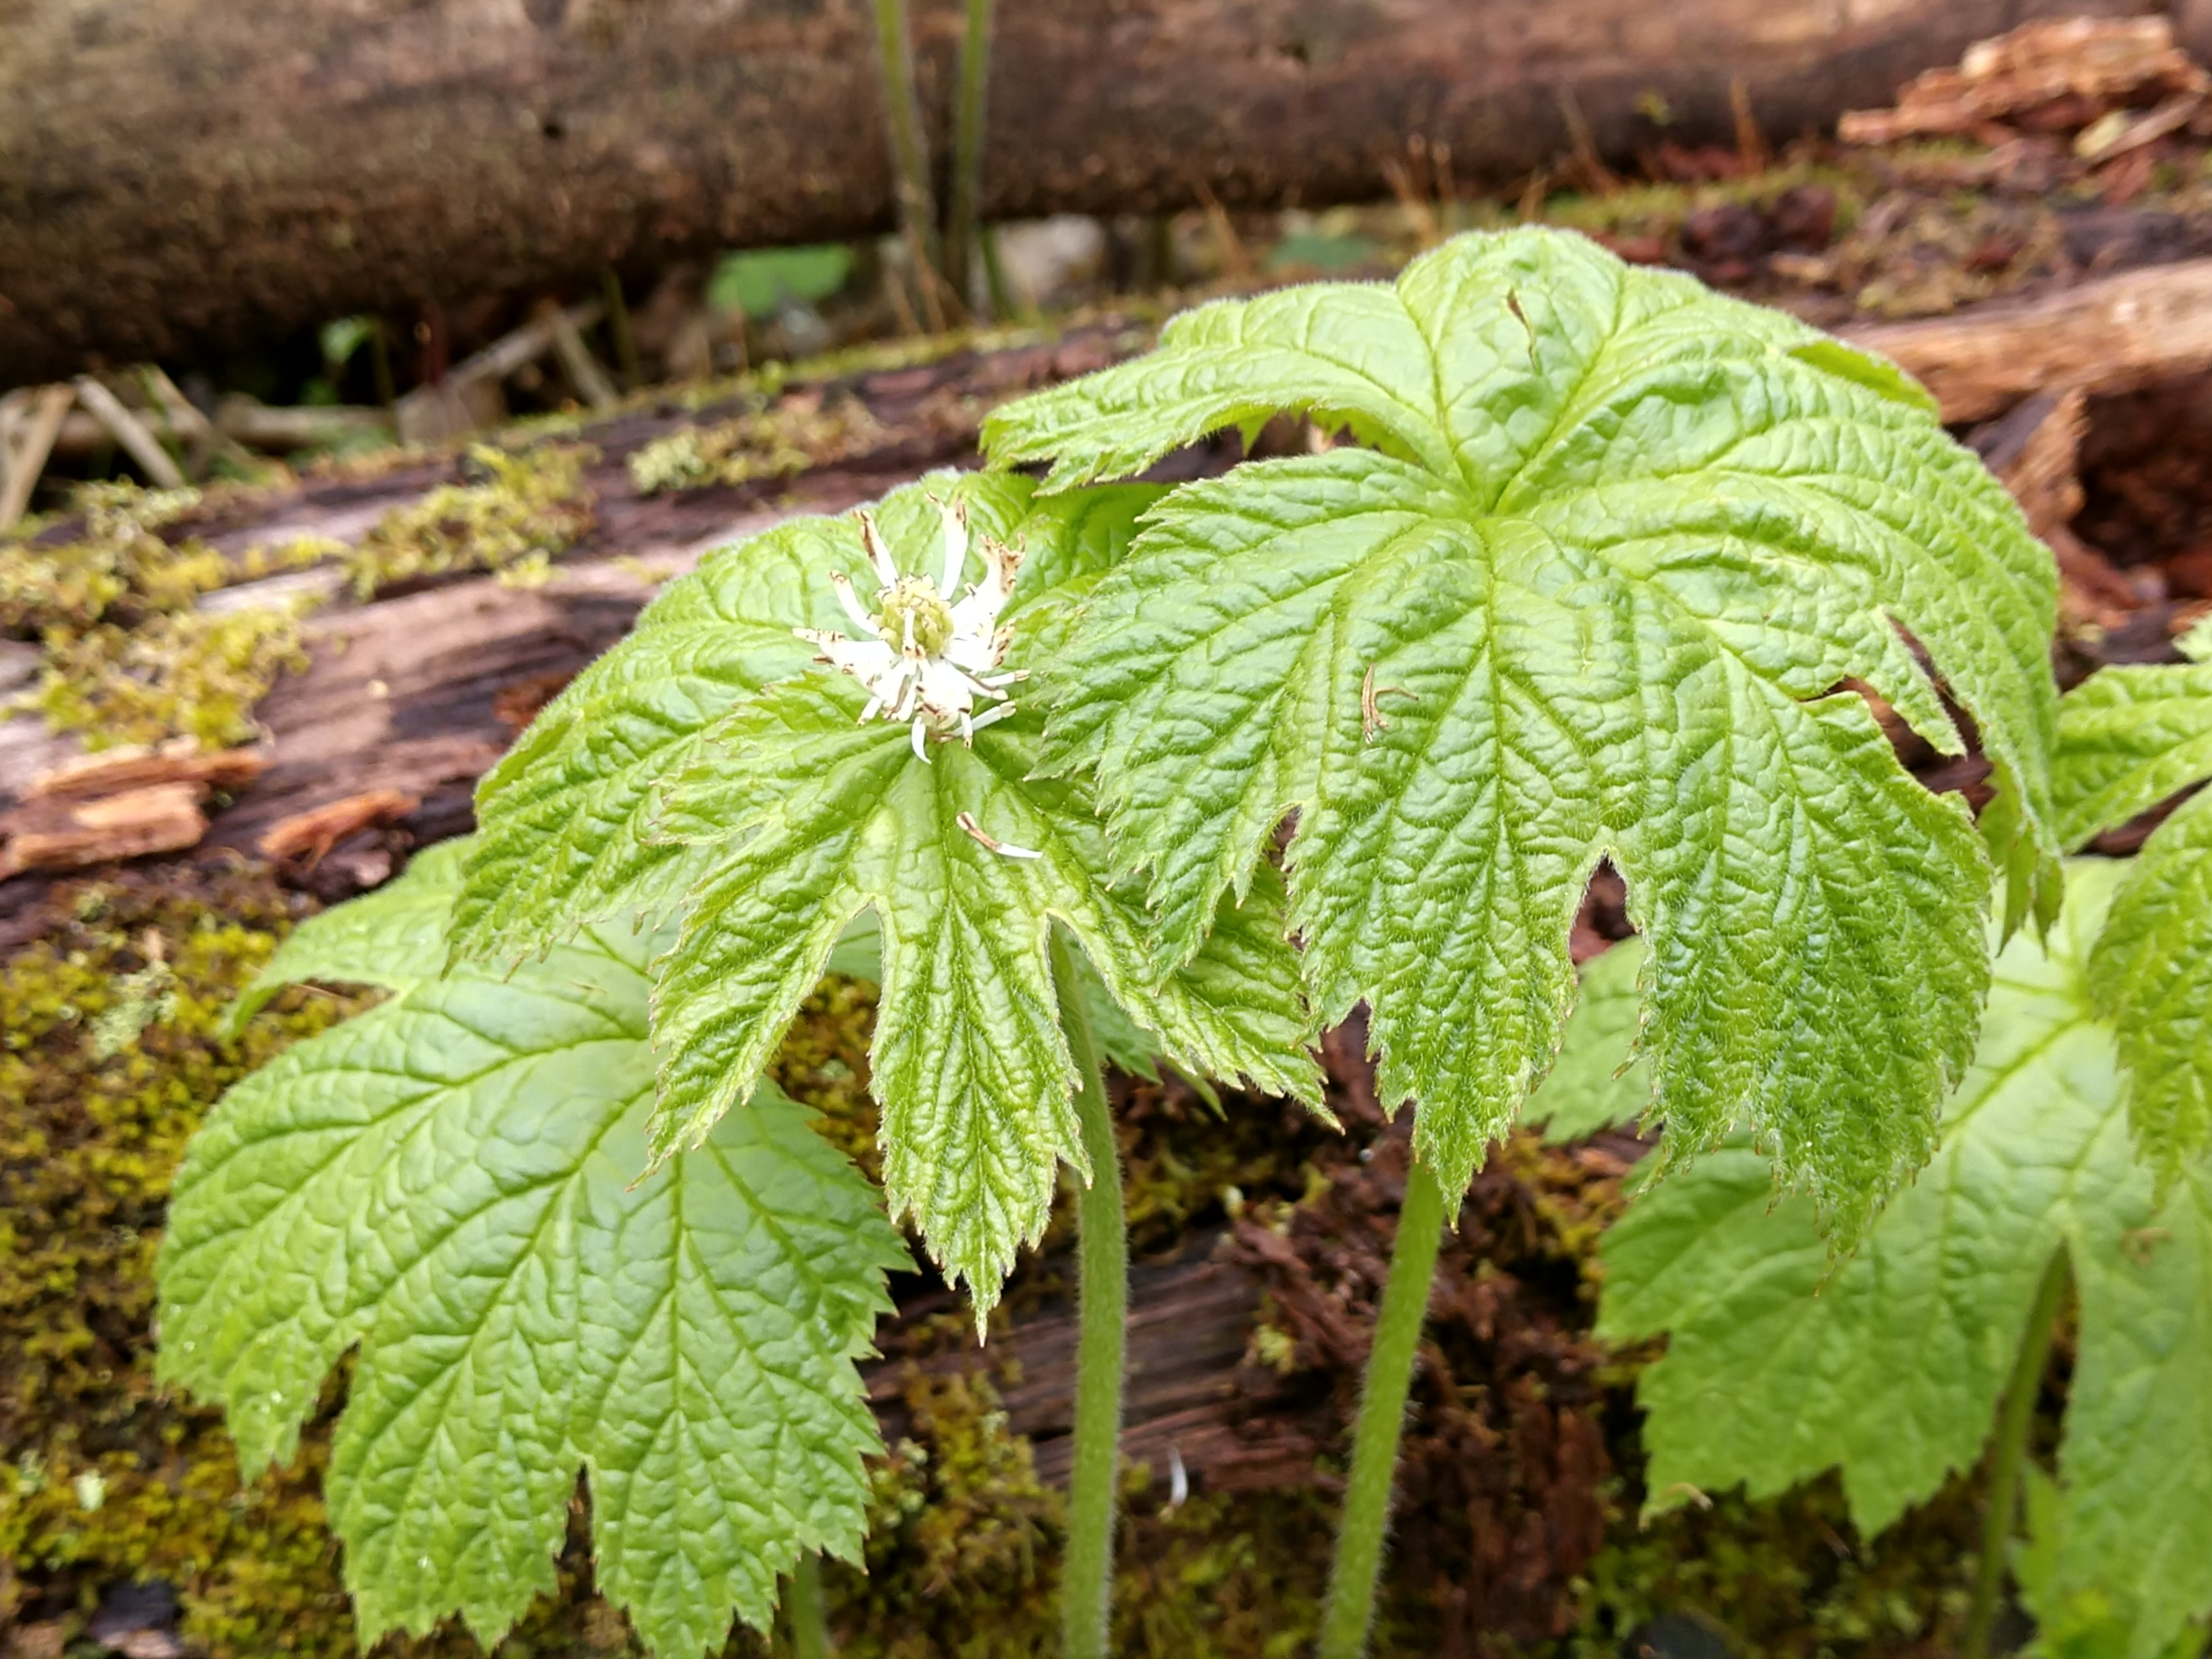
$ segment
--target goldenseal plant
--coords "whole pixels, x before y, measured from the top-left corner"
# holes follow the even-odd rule
[[[1938,1103],[1971,1058],[1990,965],[1984,919],[1996,867],[2008,926],[2053,915],[2061,893],[2049,777],[2055,569],[2001,488],[1942,430],[1929,398],[1894,368],[1782,315],[1712,295],[1686,276],[1628,267],[1583,238],[1534,229],[1457,239],[1411,264],[1394,285],[1328,283],[1207,306],[1175,319],[1149,356],[1001,408],[985,427],[997,463],[1051,462],[1048,491],[1123,477],[1210,433],[1303,413],[1332,447],[1181,487],[1151,507],[1134,548],[1091,588],[1073,631],[1025,690],[1050,708],[1042,768],[1097,783],[1119,877],[1145,881],[1158,976],[1198,959],[1220,903],[1266,882],[1278,826],[1296,816],[1284,860],[1304,973],[1325,1023],[1366,1003],[1382,1098],[1413,1102],[1416,1156],[1361,1409],[1322,1652],[1352,1659],[1369,1626],[1399,1428],[1440,1229],[1491,1138],[1506,1127],[1556,1052],[1573,989],[1568,929],[1595,865],[1612,860],[1648,946],[1638,1039],[1671,1164],[1744,1125],[1849,1243],[1934,1146]],[[1960,799],[1929,794],[1900,767],[1866,700],[1870,691],[1942,752],[1964,749],[1942,693],[1972,717],[1996,793],[1978,828]]]
[[[1132,486],[1042,497],[1023,477],[946,474],[897,491],[855,516],[798,519],[715,556],[658,598],[630,635],[550,703],[478,791],[479,824],[452,933],[458,958],[501,963],[557,945],[580,926],[636,910],[671,920],[673,942],[653,965],[652,1036],[659,1073],[642,1169],[693,1156],[726,1121],[749,1115],[764,1064],[850,927],[873,926],[882,992],[871,1055],[890,1209],[914,1220],[931,1255],[973,1296],[980,1329],[1020,1248],[1042,1234],[1062,1164],[1076,1179],[1081,1275],[1077,1417],[1063,1597],[1071,1654],[1104,1652],[1126,1290],[1126,1226],[1092,1003],[1180,1069],[1319,1103],[1311,1019],[1289,945],[1279,882],[1264,877],[1217,908],[1206,935],[1170,975],[1153,971],[1141,896],[1118,881],[1086,787],[1038,776],[1042,719],[1024,679],[1059,649],[1075,604],[1125,553],[1158,489]]]
[[[1606,1238],[1599,1334],[1614,1341],[1667,1336],[1667,1354],[1638,1377],[1650,1512],[1739,1484],[1758,1498],[1836,1468],[1856,1527],[1870,1538],[1986,1455],[1990,1475],[1984,1547],[1960,1652],[1984,1659],[2008,1566],[2040,1631],[2037,1651],[2148,1659],[2197,1653],[2212,1592],[2212,1168],[2202,1148],[2157,1147],[2157,1172],[2134,1155],[2129,1123],[2163,1087],[2130,1029],[2200,1023],[2212,990],[2204,966],[2207,909],[2160,910],[2160,930],[2194,934],[2191,1002],[2113,1006],[2110,963],[2130,957],[2142,919],[2129,913],[2160,880],[2159,868],[2089,860],[2076,866],[2064,915],[2045,948],[2022,935],[2001,956],[1975,1065],[1948,1104],[1937,1159],[1881,1216],[1854,1256],[1834,1264],[1804,1200],[1777,1201],[1766,1159],[1736,1145],[1638,1197]],[[1633,1073],[1607,1080],[1628,1060],[1638,949],[1622,945],[1591,963],[1560,1069],[1544,1093],[1556,1136],[1634,1116],[1646,1097]],[[2069,1278],[2078,1303],[2078,1331],[2055,1480],[2027,1456],[2034,1411]],[[2029,1541],[2013,1541],[2024,1486]]]
[[[882,1449],[856,1367],[907,1254],[866,1182],[808,1126],[806,1111],[765,1084],[687,1155],[644,1176],[654,1073],[647,1039],[647,963],[669,939],[623,921],[586,929],[508,976],[469,968],[440,977],[465,845],[426,853],[387,889],[309,920],[278,949],[242,1007],[301,979],[384,986],[389,1000],[288,1053],[228,1091],[192,1144],[175,1186],[158,1262],[161,1376],[223,1407],[247,1478],[291,1456],[334,1364],[358,1349],[325,1485],[364,1650],[393,1628],[420,1634],[457,1612],[489,1650],[554,1581],[580,1469],[589,1486],[598,1585],[656,1653],[691,1656],[724,1644],[734,1616],[764,1632],[775,1614],[778,1575],[807,1572],[817,1550],[859,1562],[870,1488],[862,1458]]]

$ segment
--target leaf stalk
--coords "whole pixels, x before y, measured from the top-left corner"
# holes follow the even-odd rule
[[[2063,1244],[2056,1249],[2036,1292],[2007,1389],[1997,1428],[1989,1455],[1989,1481],[1979,1565],[1960,1652],[1961,1659],[1986,1659],[2008,1561],[2008,1547],[2014,1530],[2028,1437],[2069,1274],[2069,1258]]]
[[[1353,1453],[1319,1648],[1320,1659],[1361,1659],[1371,1625],[1405,1410],[1448,1207],[1443,1188],[1428,1165],[1416,1162],[1410,1170],[1376,1333],[1364,1380]]]
[[[1092,1180],[1079,1192],[1079,1345],[1072,1470],[1061,1602],[1063,1647],[1066,1659],[1107,1659],[1127,1296],[1127,1252],[1121,1171],[1098,1055],[1069,944],[1056,932],[1051,943],[1054,981],[1061,1025],[1079,1075],[1075,1106]]]
[[[803,1550],[793,1567],[784,1603],[794,1659],[830,1659],[832,1649],[823,1596],[820,1582],[818,1554]]]

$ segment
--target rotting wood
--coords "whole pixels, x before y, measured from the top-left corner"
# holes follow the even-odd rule
[[[2076,390],[2092,393],[2132,390],[2155,381],[2197,375],[2212,368],[2212,260],[2199,259],[2135,270],[2027,297],[1992,301],[1942,318],[1847,328],[1844,337],[1892,361],[1919,380],[1936,398],[1947,422],[1987,420],[2037,392]]]
[[[605,269],[641,273],[684,254],[875,234],[893,227],[893,192],[866,0],[657,0],[653,5],[410,0],[318,9],[290,0],[143,0],[88,15],[76,0],[15,0],[0,63],[0,382],[52,379],[100,355],[118,362],[230,350],[343,316],[490,293],[595,292]],[[1422,140],[1472,186],[1523,178],[1566,151],[1565,89],[1602,155],[1624,161],[1659,131],[1680,144],[1733,142],[1732,80],[1765,132],[1792,135],[1890,97],[1905,79],[2027,18],[2142,10],[2129,0],[1954,0],[1942,6],[1838,7],[1829,0],[1256,0],[1231,7],[1206,0],[1043,0],[1005,9],[995,27],[981,218],[1376,200],[1388,194],[1386,166]],[[924,121],[933,150],[945,153],[963,18],[960,0],[926,0],[913,13]]]
[[[1261,1304],[1262,1285],[1254,1270],[1218,1257],[1218,1231],[1196,1235],[1173,1263],[1139,1265],[1133,1271],[1121,1455],[1164,1474],[1171,1449],[1191,1475],[1215,1492],[1310,1484],[1324,1425],[1311,1420],[1276,1373],[1247,1362],[1247,1347]],[[868,1394],[890,1441],[906,1431],[899,1393],[909,1364],[928,1375],[978,1371],[994,1378],[1012,1431],[1031,1439],[1037,1472],[1048,1483],[1065,1485],[1071,1457],[1076,1330],[1073,1310],[1055,1305],[1014,1321],[985,1348],[963,1344],[918,1362],[889,1360],[864,1368]],[[940,1292],[901,1311],[903,1318],[961,1305]]]
[[[203,787],[191,781],[172,781],[89,799],[62,797],[31,801],[0,816],[0,880],[31,871],[64,871],[151,854],[178,852],[198,845],[209,825],[201,808]]]
[[[330,853],[337,843],[362,830],[394,823],[420,807],[420,797],[399,788],[382,787],[356,793],[280,819],[260,836],[255,848],[262,856],[281,861],[302,860],[310,869]]]

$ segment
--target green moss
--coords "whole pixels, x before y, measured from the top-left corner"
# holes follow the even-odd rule
[[[817,395],[801,394],[773,404],[756,396],[757,406],[705,428],[687,428],[650,442],[632,453],[628,464],[635,487],[643,495],[717,485],[736,485],[789,477],[850,457],[876,440],[881,429],[863,403],[848,396],[826,402]]]
[[[514,453],[482,443],[467,450],[468,482],[439,487],[416,501],[388,512],[353,552],[349,562],[353,591],[363,599],[393,583],[464,571],[489,570],[522,582],[540,578],[549,561],[587,535],[595,522],[592,496],[583,475],[599,453],[588,446],[546,444]]]
[[[288,993],[233,1040],[222,1035],[221,1012],[295,918],[298,903],[258,875],[224,873],[194,892],[181,881],[146,875],[71,889],[75,913],[0,969],[0,1447],[13,1479],[0,1474],[0,1623],[27,1601],[43,1616],[86,1612],[102,1585],[134,1577],[168,1579],[185,1592],[187,1628],[214,1654],[345,1652],[350,1646],[345,1606],[322,1524],[313,1451],[301,1468],[247,1489],[218,1419],[162,1396],[151,1382],[152,1265],[163,1198],[185,1141],[220,1091],[301,1036],[326,1027],[354,1005],[326,995]]]
[[[211,749],[249,741],[256,733],[252,711],[281,672],[307,666],[298,638],[299,605],[213,612],[194,608],[201,595],[266,568],[300,562],[301,550],[261,552],[242,570],[197,537],[172,543],[157,532],[204,508],[199,490],[146,491],[130,485],[99,483],[78,493],[84,534],[65,544],[19,541],[0,545],[0,630],[37,635],[42,647],[39,680],[16,703],[43,714],[52,731],[80,732],[90,749],[191,736]]]
[[[39,685],[25,700],[57,732],[76,732],[92,750],[126,744],[155,744],[181,734],[211,750],[250,742],[258,732],[252,712],[281,673],[305,672],[308,659],[301,642],[298,609],[288,606],[216,612],[193,611],[152,617],[131,629],[103,623],[82,630],[61,627],[46,631]]]

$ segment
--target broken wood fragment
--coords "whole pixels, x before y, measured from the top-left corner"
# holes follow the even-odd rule
[[[232,793],[246,787],[260,775],[269,763],[266,757],[249,748],[206,751],[188,739],[157,747],[128,746],[71,758],[34,775],[22,791],[24,799],[80,799],[114,794],[163,783],[186,783]]]
[[[2158,131],[2172,131],[2197,113],[2212,82],[2175,40],[2172,21],[2163,15],[2106,18],[2084,16],[2030,23],[1970,47],[1956,68],[1929,70],[1905,86],[1892,109],[1852,111],[1840,117],[1838,135],[1847,143],[1883,144],[1910,137],[1980,135],[1993,124],[2006,123],[2037,131],[2082,127],[2112,110],[2161,100],[2179,100],[2180,117]]]
[[[0,853],[0,880],[31,871],[68,870],[153,854],[179,852],[198,845],[209,824],[201,809],[202,787],[191,781],[170,781],[87,799],[60,797],[30,802],[0,816],[0,833],[7,836]]]
[[[378,787],[279,819],[258,839],[258,850],[265,857],[280,860],[301,860],[311,869],[342,840],[362,830],[386,826],[416,810],[420,798],[399,789]]]

